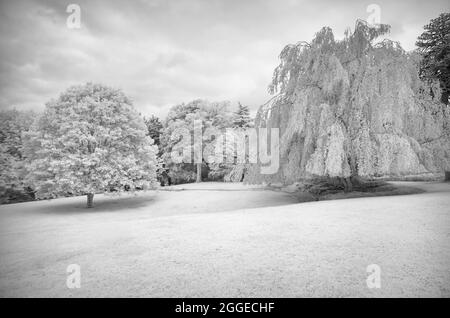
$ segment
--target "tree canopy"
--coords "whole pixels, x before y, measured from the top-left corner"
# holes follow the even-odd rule
[[[160,144],[160,136],[162,132],[163,125],[159,118],[153,115],[151,117],[147,118],[144,119],[146,125],[148,130],[148,134],[154,141],[155,145],[159,146]]]
[[[280,63],[274,71],[272,82],[269,87],[270,92],[276,95],[259,109],[255,122],[255,127],[280,128],[280,170],[272,176],[260,173],[261,164],[249,167],[245,182],[294,182],[307,178],[325,177],[342,179],[342,185],[347,189],[351,188],[351,180],[357,177],[366,177],[435,171],[447,166],[450,153],[448,139],[448,110],[439,101],[439,89],[434,82],[422,81],[418,74],[420,57],[416,52],[407,53],[398,42],[378,38],[390,30],[389,25],[371,25],[364,21],[358,20],[353,31],[348,30],[343,39],[336,39],[329,27],[322,28],[311,41],[287,45],[280,54]]]
[[[423,58],[421,62],[421,67],[420,71],[423,78],[434,79],[438,79],[442,90],[441,101],[447,104],[449,103],[450,91],[450,13],[443,13],[438,17],[431,20],[430,23],[424,26],[425,31],[419,36],[416,45]]]
[[[129,191],[153,188],[156,184],[156,148],[152,139],[147,134],[147,128],[143,119],[133,107],[131,102],[121,91],[97,84],[74,86],[62,93],[59,98],[48,102],[44,112],[25,135],[24,152],[27,160],[28,182],[35,188],[37,198],[49,198],[67,194],[76,195],[86,194],[92,197],[94,193]]]
[[[175,183],[182,182],[191,182],[195,180],[200,181],[202,172],[206,167],[206,163],[197,163],[195,166],[189,158],[185,158],[187,162],[178,163],[174,162],[172,156],[172,151],[185,147],[192,150],[189,156],[192,160],[193,146],[194,126],[194,121],[198,121],[202,123],[202,151],[215,142],[214,138],[204,133],[212,129],[222,130],[232,125],[232,115],[229,110],[229,102],[209,102],[205,100],[198,99],[186,104],[180,104],[171,108],[165,122],[161,141],[164,155],[163,156],[165,162],[169,168],[169,174]],[[189,132],[189,139],[182,136],[175,136],[175,132],[181,130]]]
[[[233,123],[233,127],[236,128],[249,128],[252,126],[253,120],[250,116],[250,113],[249,108],[250,107],[242,105],[239,101],[237,110],[234,114]]]
[[[360,59],[367,54],[368,51],[372,49],[374,40],[390,31],[390,26],[385,24],[380,24],[376,26],[371,26],[365,21],[361,20],[357,20],[354,31],[347,30],[344,39],[339,41],[335,40],[332,30],[328,27],[323,27],[315,36],[311,43],[301,41],[296,44],[290,44],[285,47],[280,54],[280,64],[275,68],[272,81],[269,87],[269,92],[272,94],[278,93],[287,95],[291,95],[297,86],[317,86],[321,88],[318,82],[319,78],[324,77],[329,71],[326,62],[331,55],[335,56],[344,63],[348,63],[352,61]]]

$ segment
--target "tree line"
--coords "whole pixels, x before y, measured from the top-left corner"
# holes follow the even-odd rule
[[[0,182],[0,191],[1,203],[17,202],[38,199],[48,199],[62,196],[87,195],[87,207],[92,207],[94,195],[98,193],[131,191],[152,189],[160,184],[165,185],[206,180],[223,180],[224,175],[232,168],[232,164],[200,164],[184,163],[180,165],[174,163],[169,155],[178,140],[172,139],[172,131],[183,126],[190,130],[194,120],[201,120],[204,127],[214,127],[221,129],[232,127],[250,128],[252,122],[248,107],[240,104],[235,112],[231,111],[229,102],[209,102],[205,100],[195,100],[189,103],[177,105],[171,108],[167,117],[162,121],[156,116],[145,118],[134,108],[130,100],[122,91],[99,84],[89,83],[68,88],[56,99],[47,103],[42,114],[11,109],[0,112],[0,164],[2,171]]]
[[[247,106],[239,104],[236,110],[231,110],[229,102],[211,102],[199,99],[173,106],[164,120],[154,116],[145,118],[134,108],[131,101],[122,91],[99,84],[89,83],[68,88],[57,98],[47,103],[44,112],[40,114],[13,109],[0,111],[0,203],[4,203],[53,198],[61,196],[86,195],[88,208],[92,206],[95,193],[145,190],[155,188],[158,184],[166,185],[207,180],[241,181],[246,167],[234,161],[215,163],[175,163],[170,155],[180,140],[173,137],[173,132],[181,128],[191,131],[195,120],[202,121],[204,130],[213,127],[221,130],[232,128],[244,130],[252,127],[253,122]],[[450,93],[450,13],[443,13],[424,27],[424,31],[418,38],[416,44],[420,59],[420,74],[422,79],[439,83],[441,101],[448,106]],[[308,58],[289,47],[280,54],[282,64],[275,70],[273,82],[269,87],[270,92],[291,90],[292,86],[287,79],[293,80],[302,80],[301,72],[297,58]],[[364,51],[365,42],[360,39],[371,39],[389,31],[389,26],[381,25],[379,29],[361,29],[370,33],[355,38],[359,40],[351,45],[356,50],[346,53],[351,55]],[[325,43],[333,43],[329,38],[333,34],[325,27],[316,38]],[[214,141],[206,138],[201,145],[206,147]]]

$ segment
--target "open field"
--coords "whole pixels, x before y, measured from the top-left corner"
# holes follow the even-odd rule
[[[289,297],[333,296],[342,297],[440,296],[450,297],[450,183],[424,182],[396,182],[397,185],[419,187],[427,192],[412,195],[361,198],[299,203],[290,194],[237,184],[208,183],[177,186],[164,191],[155,191],[135,196],[125,195],[118,197],[96,196],[94,209],[84,209],[85,197],[78,197],[0,206],[0,296],[53,297],[117,296],[160,297]],[[81,265],[81,289],[66,288],[67,268],[71,264]],[[369,289],[366,284],[368,264],[378,264],[381,269],[381,289]]]

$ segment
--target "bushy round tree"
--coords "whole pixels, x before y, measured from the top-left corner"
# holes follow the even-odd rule
[[[25,134],[24,152],[26,157],[28,174],[26,179],[35,189],[37,198],[49,198],[65,195],[87,195],[87,206],[92,207],[94,193],[129,191],[154,188],[156,184],[156,158],[157,148],[152,140],[147,134],[147,128],[142,117],[133,107],[131,102],[121,91],[100,85],[88,83],[80,86],[74,86],[61,94],[59,98],[48,103],[42,116],[36,120],[29,132]]]

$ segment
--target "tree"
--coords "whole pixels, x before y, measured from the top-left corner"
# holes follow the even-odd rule
[[[28,174],[26,179],[34,186],[37,198],[49,198],[65,195],[87,195],[87,206],[92,207],[94,194],[101,192],[119,192],[153,188],[156,184],[156,149],[151,138],[147,135],[147,129],[142,118],[133,107],[130,100],[120,91],[97,84],[74,86],[62,93],[58,99],[47,103],[44,113],[34,124],[25,137],[24,152],[26,157]]]
[[[154,141],[155,145],[159,146],[160,144],[160,136],[162,132],[163,125],[159,118],[153,115],[149,118],[144,118],[144,120],[148,130],[148,134]]]
[[[205,161],[195,163],[195,165],[190,162],[176,163],[172,160],[171,155],[172,151],[176,148],[185,147],[189,148],[193,146],[194,126],[194,121],[201,121],[202,125],[202,153],[207,146],[212,144],[213,140],[203,134],[207,130],[213,128],[220,130],[231,126],[231,115],[228,109],[228,102],[210,102],[198,99],[186,104],[177,105],[171,108],[165,122],[161,142],[164,160],[167,163],[172,180],[176,183],[193,181],[202,182],[202,172],[205,172],[207,165]],[[186,140],[180,136],[174,138],[174,132],[178,130],[189,131],[191,137]]]
[[[163,186],[172,184],[170,178],[168,174],[168,169],[166,168],[166,164],[164,160],[163,155],[160,138],[163,132],[163,125],[159,118],[153,115],[149,118],[144,118],[144,120],[148,130],[148,134],[154,141],[156,146],[158,146],[157,161],[157,179],[159,183]]]
[[[23,112],[13,109],[11,110],[5,110],[0,112],[0,167],[1,171],[0,178],[0,203],[10,202],[14,202],[32,199],[32,192],[24,182],[24,160],[22,150],[23,143],[22,138],[22,133],[28,130],[34,119],[34,112]]]
[[[330,27],[323,27],[320,31],[316,33],[314,38],[310,43],[303,41],[285,46],[280,55],[280,64],[275,68],[269,89],[269,93],[273,94],[277,93],[281,96],[290,98],[295,96],[295,91],[298,86],[315,87],[322,90],[320,79],[329,73],[327,62],[332,54],[336,57],[349,63],[353,61],[362,61],[374,48],[373,44],[374,40],[390,31],[390,26],[385,24],[380,24],[376,26],[371,26],[365,21],[357,19],[353,33],[348,29],[345,34],[346,35],[344,39],[336,41]],[[279,97],[276,94],[274,98]]]
[[[430,23],[424,26],[425,31],[419,36],[416,45],[423,57],[421,64],[421,68],[420,72],[422,77],[428,79],[438,79],[442,90],[441,99],[443,103],[448,104],[450,95],[450,13],[443,13],[438,17],[431,20]]]
[[[390,40],[374,41],[390,30],[388,25],[370,25],[363,21],[357,21],[354,32],[348,31],[343,39],[335,39],[330,28],[323,28],[309,43],[300,42],[286,46],[281,53],[279,66],[275,69],[270,91],[277,94],[259,109],[255,122],[255,127],[279,128],[280,136],[279,142],[280,168],[276,173],[268,175],[261,172],[262,164],[250,165],[244,180],[250,183],[269,183],[280,182],[288,184],[307,179],[330,179],[334,185],[348,191],[362,186],[361,178],[421,173],[425,171],[436,172],[449,164],[450,152],[447,130],[450,113],[450,108],[442,106],[429,92],[435,85],[419,79],[417,53],[408,53],[396,42]]]
[[[233,125],[234,128],[250,128],[252,125],[252,119],[251,119],[249,110],[248,106],[244,106],[239,101],[237,110],[234,114]]]

